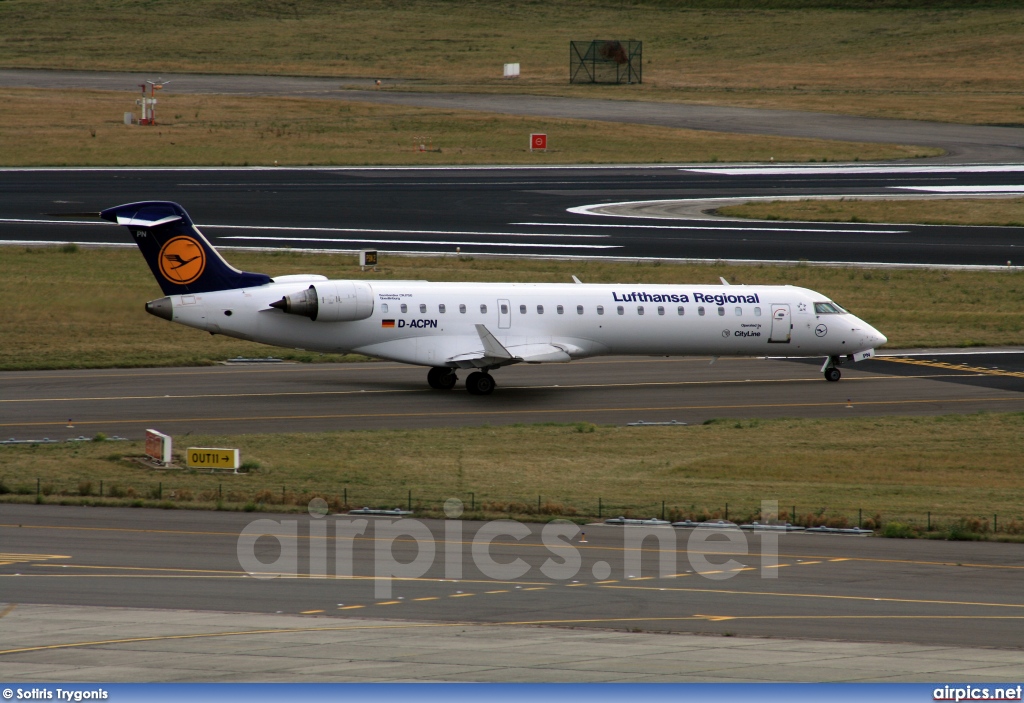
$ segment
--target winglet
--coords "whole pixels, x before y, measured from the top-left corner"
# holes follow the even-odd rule
[[[475,327],[484,346],[486,356],[497,359],[511,359],[515,357],[503,346],[483,324],[476,324]]]

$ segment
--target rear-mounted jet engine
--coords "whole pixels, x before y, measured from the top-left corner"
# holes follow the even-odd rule
[[[373,290],[367,283],[351,281],[327,281],[310,286],[306,290],[282,297],[279,301],[273,302],[270,306],[289,314],[305,316],[314,321],[328,322],[355,321],[369,318],[373,312]]]

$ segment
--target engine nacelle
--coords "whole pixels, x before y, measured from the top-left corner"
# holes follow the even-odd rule
[[[374,307],[372,287],[365,282],[334,280],[311,285],[306,290],[285,296],[280,300],[270,304],[274,308],[279,309],[286,313],[305,316],[314,321],[330,322],[363,320],[372,316]]]

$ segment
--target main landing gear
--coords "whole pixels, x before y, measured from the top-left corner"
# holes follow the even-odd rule
[[[840,356],[831,356],[826,362],[822,369],[825,380],[831,382],[838,382],[841,378],[841,372],[838,366],[843,362]]]
[[[429,370],[427,378],[428,384],[431,388],[441,390],[449,390],[453,388],[457,381],[456,373],[452,369],[441,367],[434,367]]]
[[[487,370],[472,372],[466,379],[466,388],[469,393],[475,395],[488,395],[493,392],[496,384],[493,378]],[[455,370],[442,367],[434,367],[429,370],[427,378],[428,384],[431,388],[441,390],[450,390],[456,385],[457,379]]]
[[[475,395],[488,395],[495,389],[495,382],[492,376],[486,370],[481,372],[472,372],[466,379],[466,388],[469,393]]]

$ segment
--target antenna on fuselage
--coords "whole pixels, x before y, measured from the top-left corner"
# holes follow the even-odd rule
[[[730,285],[728,281],[723,277],[720,277],[720,279],[721,283],[725,286],[729,286]]]
[[[571,277],[576,284],[582,284],[582,282],[577,276],[573,275]]]

